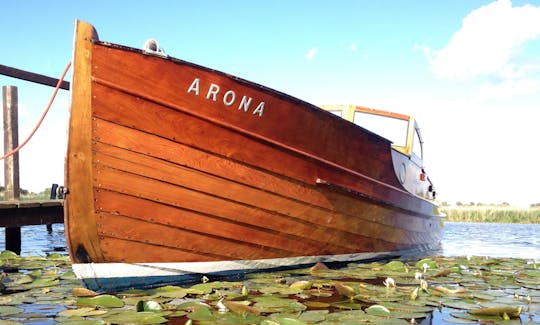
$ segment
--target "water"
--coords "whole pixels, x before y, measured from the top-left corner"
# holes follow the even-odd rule
[[[540,261],[540,225],[470,223],[448,222],[445,226],[440,251],[435,254],[449,257],[470,255],[479,256],[521,258]],[[48,232],[45,225],[22,227],[22,256],[44,256],[51,253],[67,254],[63,224],[57,224],[52,226],[52,231]],[[66,307],[65,306],[33,304],[24,304],[19,306],[25,309],[25,313],[35,313],[44,317],[34,320],[31,324],[50,325],[55,323],[54,316]],[[428,324],[437,325],[450,324],[446,319],[450,318],[449,313],[455,310],[444,307],[440,310],[436,309],[419,324]],[[0,227],[0,250],[4,249],[5,245],[4,229]],[[538,321],[537,316],[534,321]]]
[[[510,224],[448,222],[445,225],[441,251],[436,253],[447,257],[472,255],[478,256],[522,258],[540,261],[540,224]],[[22,227],[22,239],[21,256],[44,256],[51,253],[67,254],[63,224],[55,224],[50,234],[44,225]],[[5,244],[4,228],[0,228],[0,250],[4,250]]]
[[[45,256],[52,253],[67,254],[66,243],[63,224],[52,224],[52,232],[48,232],[45,225],[27,226],[21,228],[21,235],[22,239],[21,248],[21,256]],[[0,227],[0,251],[5,249],[5,229]]]
[[[446,222],[445,225],[445,230],[441,245],[442,245],[442,255],[449,257],[456,256],[464,256],[468,255],[475,256],[503,257],[514,258],[522,258],[540,261],[540,224],[511,224]]]

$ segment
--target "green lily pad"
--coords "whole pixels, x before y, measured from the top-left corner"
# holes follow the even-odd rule
[[[21,256],[20,256],[12,251],[6,250],[5,250],[0,253],[0,260],[8,260],[17,259],[21,259]]]
[[[197,309],[192,312],[193,313],[188,314],[188,318],[195,321],[211,321],[215,319],[215,317],[214,316],[209,308],[197,308]]]
[[[102,307],[109,308],[118,308],[124,306],[124,302],[120,299],[114,296],[110,295],[101,295],[94,297],[82,297],[77,299],[77,305],[84,306]]]
[[[149,312],[159,312],[163,310],[163,308],[159,303],[155,301],[150,300],[148,301],[139,301],[136,305],[136,310],[139,312],[144,312],[142,311]]]
[[[319,322],[324,321],[329,313],[329,311],[327,310],[309,310],[301,313],[297,320],[299,320],[303,322],[313,324]]]
[[[266,312],[270,313],[277,312],[297,312],[305,310],[307,307],[301,303],[293,299],[284,298],[269,296],[263,296],[254,298],[255,303],[253,307],[260,312]]]
[[[82,307],[84,308],[74,309],[69,309],[62,311],[58,314],[58,316],[69,317],[79,316],[83,317],[94,316],[103,315],[107,313],[109,311],[105,310],[99,310],[92,307]]]
[[[290,288],[301,290],[307,290],[311,288],[312,284],[312,282],[310,281],[300,280],[302,281],[297,281],[293,282],[290,286]]]
[[[407,269],[406,265],[403,262],[399,261],[390,261],[382,267],[384,271],[388,271],[405,272]]]
[[[131,310],[125,310],[118,312],[114,313],[109,316],[103,318],[103,320],[109,323],[118,324],[158,324],[167,322],[167,319],[163,317],[157,313],[151,312],[138,312]]]
[[[283,325],[307,325],[306,323],[298,319],[289,317],[278,317],[275,319],[279,322],[276,324]]]
[[[17,314],[24,312],[24,309],[16,307],[10,306],[0,306],[0,315],[3,316],[7,316]]]
[[[235,286],[239,287],[243,286],[241,282],[228,282],[216,281],[214,282],[210,282],[193,285],[190,289],[198,291],[204,293],[208,294],[212,292],[213,290],[223,288],[230,288]]]
[[[182,310],[195,310],[199,308],[210,308],[210,305],[207,304],[200,301],[194,300],[190,300],[188,301],[184,301],[181,303],[177,305],[177,309]]]
[[[427,259],[422,259],[415,264],[415,268],[419,269],[420,270],[424,270],[425,266],[427,266],[427,268],[432,270],[437,269],[438,265],[436,261],[432,260],[433,259],[425,258]]]
[[[24,325],[24,324],[19,322],[7,320],[0,320],[0,325]]]
[[[390,310],[387,308],[381,305],[373,305],[365,309],[366,314],[376,316],[390,316]]]
[[[106,324],[106,322],[101,320],[86,319],[82,319],[80,320],[68,320],[60,322],[63,325],[101,325]],[[0,325],[2,325],[2,323],[0,323]]]

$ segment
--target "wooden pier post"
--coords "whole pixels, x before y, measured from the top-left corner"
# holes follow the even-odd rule
[[[9,152],[18,146],[18,91],[16,86],[3,86],[3,116],[4,138],[4,154]],[[19,173],[19,155],[16,153],[11,156],[4,159],[5,200],[19,200],[20,196]],[[7,227],[5,230],[5,248],[14,252],[20,255],[21,249],[21,227]]]

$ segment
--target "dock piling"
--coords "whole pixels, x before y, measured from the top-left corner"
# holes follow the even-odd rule
[[[2,86],[3,96],[3,117],[4,139],[4,154],[9,152],[18,147],[18,89],[14,86]],[[17,152],[12,155],[4,159],[4,170],[5,192],[4,200],[9,201],[19,200],[20,196],[19,169],[19,156]],[[21,227],[7,227],[5,230],[5,248],[14,252],[20,255],[21,249]]]

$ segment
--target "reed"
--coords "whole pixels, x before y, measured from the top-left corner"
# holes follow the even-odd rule
[[[443,212],[447,214],[446,221],[467,222],[502,223],[540,224],[540,208],[523,208],[507,206],[459,206],[457,207],[444,207]]]

